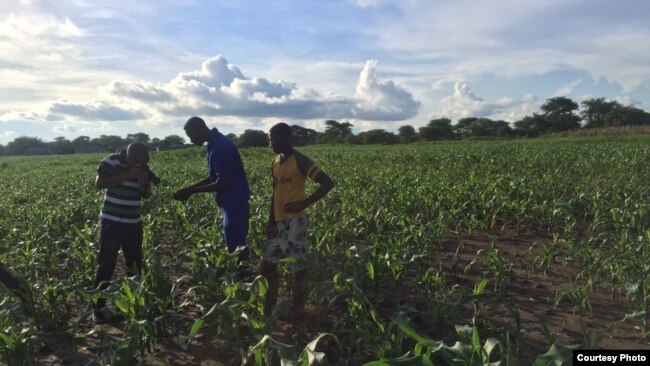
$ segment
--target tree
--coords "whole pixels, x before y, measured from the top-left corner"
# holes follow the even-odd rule
[[[419,138],[413,126],[407,125],[406,125],[399,127],[398,131],[399,141],[399,142],[404,143],[410,143],[415,141]]]
[[[345,141],[346,137],[352,134],[352,130],[353,125],[348,122],[340,123],[334,120],[327,120],[325,123],[327,126],[325,131],[318,142],[325,143],[341,143]]]
[[[515,134],[515,132],[509,123],[505,121],[497,121],[498,125],[496,128],[496,136],[499,137],[513,137]]]
[[[359,145],[363,144],[363,142],[360,136],[358,135],[350,134],[345,138],[344,143],[354,145]]]
[[[419,133],[420,139],[428,141],[435,140],[439,140],[450,139],[454,137],[454,133],[451,124],[451,120],[447,118],[442,118],[436,119],[430,121],[428,125],[419,129]]]
[[[34,137],[21,136],[8,143],[5,149],[6,155],[23,155],[27,151],[34,148],[42,148],[46,146],[40,138]]]
[[[117,152],[117,150],[125,147],[129,142],[129,140],[126,140],[119,136],[115,135],[100,135],[100,137],[92,139],[90,142],[101,146],[110,151]],[[132,135],[127,135],[130,136]]]
[[[72,141],[72,142],[75,148],[76,149],[84,145],[86,145],[90,143],[90,137],[86,136],[80,136],[76,138]]]
[[[53,142],[48,143],[52,148],[55,154],[74,154],[75,150],[75,147],[72,141],[68,140],[64,137],[56,137]]]
[[[318,140],[319,134],[317,131],[294,124],[290,126],[292,133],[292,141],[294,146],[302,146],[311,144],[315,144]]]
[[[367,131],[358,134],[364,144],[393,144],[398,141],[398,137],[394,134],[390,132],[386,131],[382,129],[375,129]]]
[[[0,156],[4,155],[5,150],[4,146],[0,144]]]
[[[237,135],[233,133],[229,133],[225,136],[227,137],[236,144],[237,144]]]
[[[184,146],[185,142],[184,138],[178,135],[169,135],[164,138],[160,141],[159,148],[162,150],[166,150],[172,148],[178,148]]]
[[[603,117],[604,126],[608,127],[613,126],[629,126],[650,125],[650,113],[644,111],[640,109],[629,106],[621,106],[612,109]]]
[[[148,135],[144,133],[137,133],[133,134],[127,134],[126,139],[128,143],[139,142],[145,144],[145,145],[149,143],[150,139],[149,135]]]
[[[508,122],[504,121],[496,121],[486,118],[480,118],[473,121],[463,129],[463,137],[507,137],[512,135],[512,130]]]
[[[535,113],[531,116],[527,116],[520,120],[514,123],[515,128],[515,132],[520,135],[528,137],[536,137],[545,132],[549,130],[549,124],[544,116],[540,114]]]
[[[152,139],[148,147],[148,150],[153,151],[151,150],[156,150],[160,149],[160,147],[161,139],[160,139],[156,137]]]
[[[580,117],[574,113],[578,108],[578,104],[566,97],[554,97],[547,100],[541,107],[541,108],[548,123],[548,131],[553,132],[560,132],[580,128]]]
[[[242,148],[253,147],[267,147],[269,144],[268,136],[264,131],[247,129],[239,136],[238,141],[239,142],[238,146]]]
[[[569,98],[565,97],[555,97],[547,99],[545,103],[541,107],[541,108],[545,115],[558,114],[571,114],[578,109],[578,104]]]
[[[474,117],[465,117],[467,118],[462,118],[458,120],[458,121],[453,127],[454,132],[458,138],[465,135],[467,131],[465,131],[473,122],[478,120],[480,118]]]
[[[605,124],[605,116],[614,109],[622,107],[620,103],[613,101],[608,102],[603,98],[592,98],[582,102],[583,108],[581,115],[585,123],[585,127],[591,128],[594,127],[603,127]]]

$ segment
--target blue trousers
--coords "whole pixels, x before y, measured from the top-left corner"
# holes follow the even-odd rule
[[[227,246],[228,252],[232,253],[239,246],[245,246],[248,232],[250,211],[249,204],[247,200],[236,204],[225,204],[220,208],[223,214],[223,219],[224,235]]]

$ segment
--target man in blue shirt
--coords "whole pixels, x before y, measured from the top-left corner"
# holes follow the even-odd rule
[[[206,126],[205,121],[198,117],[190,117],[184,127],[186,134],[194,145],[201,146],[207,142],[207,158],[209,175],[197,183],[174,192],[174,199],[185,202],[192,194],[204,192],[212,192],[217,205],[223,213],[223,224],[226,243],[229,252],[234,252],[238,246],[245,247],[239,255],[240,264],[250,256],[250,248],[246,247],[246,240],[248,229],[250,212],[248,203],[250,196],[249,186],[240,155],[233,141],[219,132],[216,128],[210,129]]]

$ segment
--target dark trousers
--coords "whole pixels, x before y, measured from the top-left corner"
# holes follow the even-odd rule
[[[142,268],[142,246],[143,234],[142,223],[131,224],[115,222],[109,220],[101,219],[100,248],[98,259],[98,265],[95,280],[95,288],[103,290],[107,288],[112,277],[115,267],[119,249],[121,248],[124,257],[126,270],[128,276],[139,274]],[[103,308],[106,303],[106,298],[99,298],[94,308]]]
[[[5,285],[8,289],[14,290],[18,290],[19,286],[19,283],[16,277],[1,263],[0,264],[0,282]]]
[[[249,223],[250,210],[248,201],[243,201],[236,204],[226,204],[220,207],[223,214],[223,219],[224,237],[227,244],[227,249],[229,253],[234,252],[238,246],[246,246]]]

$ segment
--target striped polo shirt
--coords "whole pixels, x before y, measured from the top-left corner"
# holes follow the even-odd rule
[[[139,184],[137,178],[133,178],[123,182],[118,186],[107,188],[100,215],[102,219],[123,223],[139,223],[141,214],[140,210],[141,204],[141,193]],[[120,154],[112,154],[102,160],[97,169],[98,176],[117,176],[130,170],[130,168],[120,160]]]

